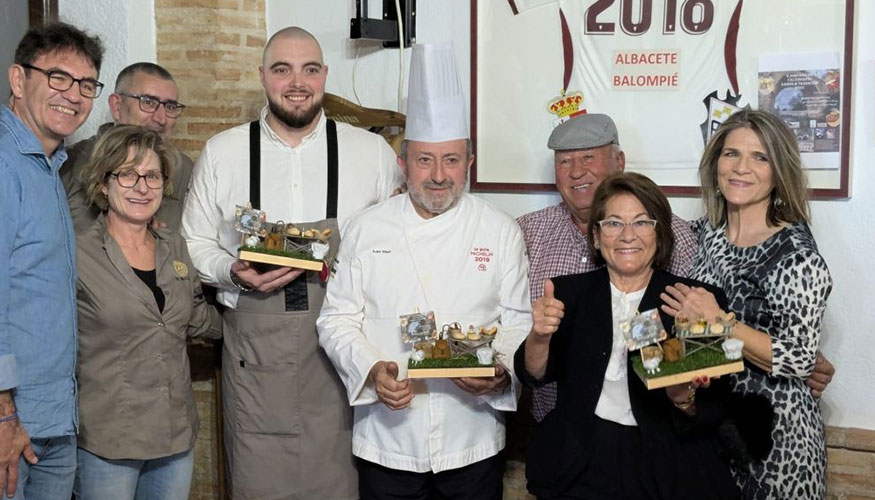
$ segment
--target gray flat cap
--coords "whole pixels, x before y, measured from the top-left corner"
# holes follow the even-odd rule
[[[604,114],[583,114],[574,117],[556,127],[551,134],[548,141],[548,148],[558,151],[595,148],[609,144],[615,144],[619,145],[617,129],[612,119]]]

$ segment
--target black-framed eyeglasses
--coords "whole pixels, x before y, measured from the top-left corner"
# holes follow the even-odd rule
[[[185,105],[173,100],[161,100],[157,97],[145,94],[130,94],[117,92],[118,95],[125,97],[137,99],[139,103],[140,110],[146,113],[152,113],[156,112],[160,105],[164,105],[166,117],[175,118],[180,116],[186,107]]]
[[[28,64],[21,64],[22,67],[38,71],[47,76],[49,87],[55,90],[63,92],[69,90],[75,82],[79,84],[79,92],[81,96],[92,99],[97,98],[100,94],[105,84],[91,78],[86,78],[78,79],[63,70],[47,70]]]
[[[156,171],[151,171],[144,174],[140,174],[134,170],[127,169],[116,172],[107,173],[107,176],[115,177],[119,185],[124,188],[134,188],[141,178],[145,180],[146,186],[150,189],[159,189],[163,187],[166,177],[163,173]]]
[[[597,222],[604,236],[613,237],[619,236],[624,230],[626,226],[630,226],[634,234],[638,236],[648,236],[654,233],[657,221],[652,219],[640,219],[629,222],[628,223],[618,219],[605,219]]]

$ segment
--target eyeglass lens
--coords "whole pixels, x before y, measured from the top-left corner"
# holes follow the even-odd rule
[[[88,78],[81,79],[77,79],[65,71],[57,70],[46,70],[24,63],[23,67],[41,72],[47,76],[49,87],[55,90],[63,92],[69,90],[76,81],[79,85],[79,92],[83,97],[92,98],[98,97],[103,87],[102,83],[96,80]]]
[[[146,185],[151,189],[157,189],[163,187],[164,181],[164,175],[159,172],[148,172],[142,175],[132,170],[125,170],[116,173],[110,174],[116,177],[118,183],[121,187],[130,188],[134,187],[141,178],[145,179]]]
[[[612,220],[608,219],[599,222],[602,232],[607,236],[617,236],[623,233],[626,226],[629,226],[636,235],[641,236],[645,236],[653,233],[655,229],[656,221],[651,219],[636,220],[627,223],[619,220]]]
[[[182,114],[185,107],[184,105],[171,101],[160,101],[159,99],[146,95],[139,95],[139,96],[123,94],[128,97],[139,99],[139,106],[142,111],[148,113],[152,113],[156,112],[160,105],[164,104],[166,116],[173,118],[178,117]]]

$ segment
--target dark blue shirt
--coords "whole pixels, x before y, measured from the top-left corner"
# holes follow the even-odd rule
[[[75,364],[77,346],[75,237],[65,193],[57,172],[68,156],[61,144],[51,157],[47,157],[39,140],[29,128],[5,106],[0,106],[0,238],[0,390],[12,389],[20,420],[32,439],[74,434],[77,426]]]

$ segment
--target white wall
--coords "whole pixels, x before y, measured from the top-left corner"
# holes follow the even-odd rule
[[[875,2],[858,0],[855,28],[854,82],[852,156],[852,199],[845,201],[821,201],[813,203],[813,229],[821,251],[829,264],[835,284],[826,314],[823,345],[824,353],[837,361],[839,371],[834,384],[825,395],[825,412],[829,424],[875,429],[875,392],[871,383],[875,358],[875,342],[870,333],[875,324],[875,308],[872,303],[875,292],[875,261],[872,254],[875,244],[875,232],[870,224],[875,220],[875,94],[875,10]]]
[[[875,33],[870,28],[875,25],[875,1],[857,1],[854,77],[853,198],[846,201],[813,201],[813,229],[821,251],[830,266],[835,285],[826,313],[822,349],[839,369],[823,400],[822,407],[829,425],[875,429],[875,394],[870,379],[875,360],[875,312],[871,302],[875,294],[875,266],[870,252],[875,246],[875,230],[868,222],[875,220],[875,140],[875,91]],[[353,83],[364,106],[397,110],[398,50],[382,49],[379,44],[349,40],[349,22],[354,10],[354,0],[322,0],[317,8],[308,0],[267,0],[267,21],[268,35],[287,25],[300,25],[311,31],[322,43],[329,71],[328,90],[355,101]],[[455,45],[463,87],[469,89],[470,69],[469,0],[424,0],[417,4],[417,41],[421,43],[452,40]],[[559,197],[554,194],[482,194],[488,199],[514,216],[555,203]],[[702,213],[699,199],[674,198],[671,205],[685,218],[696,218]],[[378,5],[372,5],[370,16],[375,18],[380,12]],[[353,82],[353,71],[357,50],[361,50]]]
[[[108,105],[108,95],[113,91],[116,77],[122,69],[133,62],[144,61],[155,62],[156,55],[153,0],[90,0],[86,2],[79,0],[59,0],[58,5],[60,19],[84,29],[93,35],[98,35],[103,42],[105,51],[99,79],[106,85],[100,97],[95,100],[92,112],[88,120],[67,142],[71,144],[94,134],[102,123],[112,120]]]

